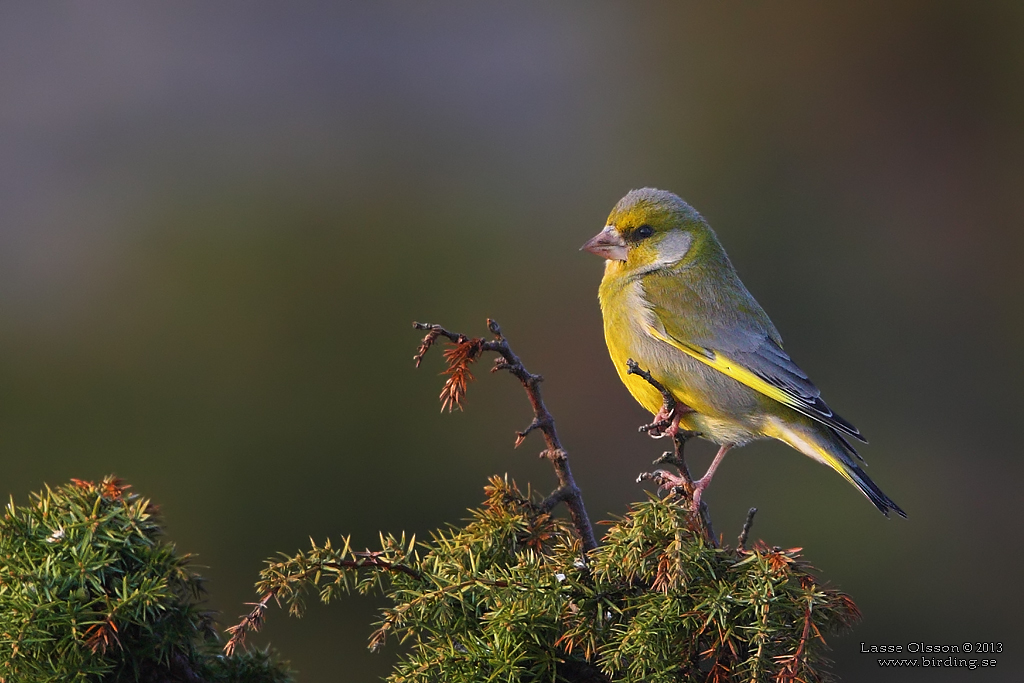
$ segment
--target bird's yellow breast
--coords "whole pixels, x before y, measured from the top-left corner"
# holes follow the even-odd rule
[[[696,360],[650,334],[649,330],[656,325],[655,317],[645,298],[642,278],[622,276],[613,265],[607,269],[599,291],[606,341],[612,361],[620,378],[634,398],[648,411],[657,415],[663,404],[662,394],[640,377],[627,374],[627,359],[632,358],[670,391],[676,400],[694,411],[683,416],[679,426],[686,430],[700,432],[707,438],[718,443],[740,444],[760,436],[755,393],[734,380]]]
[[[661,394],[645,380],[627,373],[627,362],[631,357],[638,362],[644,370],[652,370],[649,361],[650,351],[645,352],[645,347],[650,345],[651,341],[646,331],[649,311],[642,292],[642,284],[638,279],[628,283],[622,278],[611,277],[606,273],[598,293],[603,315],[605,338],[613,364],[620,378],[635,399],[646,409],[655,414],[660,410],[663,400]]]

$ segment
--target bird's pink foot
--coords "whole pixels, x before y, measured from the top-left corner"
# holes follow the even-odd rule
[[[709,478],[694,482],[689,481],[686,477],[672,474],[664,470],[658,470],[652,473],[642,474],[637,481],[652,480],[658,485],[658,490],[670,492],[680,490],[684,492],[691,491],[692,510],[696,511],[700,509],[700,498],[704,488],[706,488]]]
[[[664,470],[658,470],[654,472],[640,475],[637,481],[652,480],[659,486],[659,491],[670,491],[679,488],[690,493],[692,504],[692,509],[697,512],[700,508],[703,491],[708,487],[717,468],[726,454],[733,446],[729,444],[721,446],[708,470],[701,479],[694,481],[689,481],[687,477],[680,475],[674,475]]]
[[[678,402],[673,410],[668,410],[663,406],[654,418],[652,423],[641,428],[641,430],[646,432],[653,438],[662,438],[666,436],[673,437],[680,431],[680,427],[679,423],[683,415],[694,412],[692,409]]]
[[[685,491],[692,485],[692,495],[693,507],[695,510],[699,508],[702,494],[704,490],[710,482],[710,477],[705,476],[705,478],[696,481],[690,482],[683,476],[672,474],[664,470],[658,470],[647,477],[658,483],[659,491],[671,491],[675,489],[681,489]]]
[[[709,484],[714,474],[725,455],[733,446],[732,444],[726,444],[721,446],[709,468],[702,478],[693,482],[693,496],[692,494],[693,508],[695,511],[700,509],[701,500],[702,494]]]
[[[687,480],[681,476],[672,474],[664,470],[657,470],[651,473],[645,473],[640,475],[637,480],[638,482],[646,480],[654,481],[658,486],[658,491],[671,491],[677,488],[685,490],[688,488]]]
[[[699,510],[701,503],[702,492],[705,490],[710,482],[710,477],[706,476],[703,478],[694,482],[693,483],[693,492],[692,496],[693,508],[695,510]]]

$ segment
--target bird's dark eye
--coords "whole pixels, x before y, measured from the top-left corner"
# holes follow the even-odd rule
[[[654,229],[650,226],[645,224],[636,229],[635,234],[638,239],[644,239],[650,237],[654,233]]]

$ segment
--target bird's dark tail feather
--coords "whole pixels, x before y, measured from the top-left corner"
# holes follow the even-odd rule
[[[777,434],[771,434],[808,456],[831,467],[853,484],[888,518],[891,510],[903,517],[907,517],[906,513],[879,488],[857,464],[856,459],[860,457],[848,441],[827,427],[823,429],[817,425],[807,425],[806,429],[800,425],[776,423]]]
[[[850,443],[839,434],[830,429],[847,457],[839,459],[842,469],[840,473],[845,475],[885,516],[889,518],[889,510],[894,511],[905,519],[907,514],[879,488],[857,464],[855,458],[863,460]],[[830,465],[835,466],[830,461]]]
[[[894,511],[902,517],[907,518],[906,513],[879,488],[856,464],[846,466],[847,473],[852,481],[860,490],[887,518],[890,510]]]

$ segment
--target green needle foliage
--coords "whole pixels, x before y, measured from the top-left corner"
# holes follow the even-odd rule
[[[176,554],[173,545],[158,540],[161,533],[154,504],[127,491],[129,487],[111,476],[98,485],[80,480],[33,495],[29,506],[17,506],[11,500],[0,523],[0,683],[34,683],[46,681],[118,681],[287,683],[291,676],[263,650],[233,657],[221,656],[211,613],[202,610],[203,580],[189,569],[190,556]]]
[[[340,547],[326,544],[268,564],[256,586],[263,598],[251,615],[233,629],[229,652],[242,643],[247,632],[258,629],[272,597],[289,607],[291,614],[300,616],[310,591],[325,603],[347,592],[381,592],[390,603],[369,640],[375,650],[392,638],[408,646],[388,680],[394,683],[512,681],[642,681],[648,683],[694,681],[820,681],[826,679],[823,636],[848,628],[860,615],[848,595],[821,586],[794,549],[783,550],[758,543],[751,550],[714,547],[692,517],[689,501],[674,496],[634,504],[624,518],[611,523],[602,544],[585,558],[572,526],[548,514],[506,479],[493,478],[486,490],[487,500],[464,527],[435,532],[429,542],[417,544],[414,539],[382,537],[380,550],[355,552],[346,537]]]

